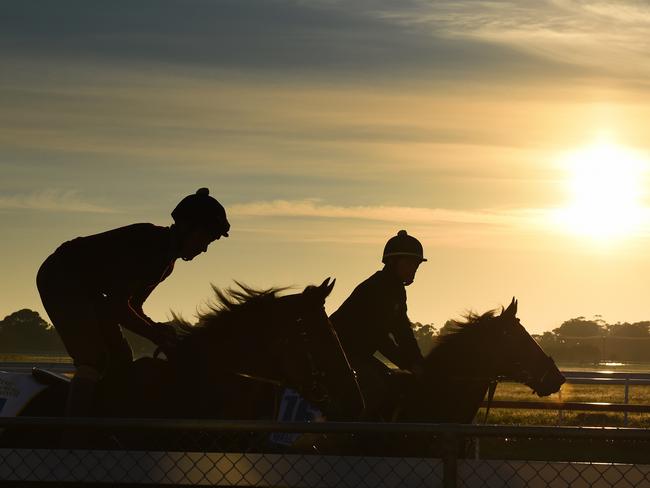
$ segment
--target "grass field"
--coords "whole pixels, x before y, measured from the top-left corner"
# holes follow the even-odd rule
[[[599,412],[563,412],[561,421],[557,411],[498,409],[491,409],[488,423],[509,424],[548,425],[560,425],[624,426],[624,414]],[[601,402],[624,403],[624,385],[598,385],[564,384],[561,391],[561,399],[568,402]],[[550,402],[559,401],[560,395],[556,394],[544,398],[540,398],[533,394],[528,387],[522,385],[510,383],[500,383],[495,396],[496,400],[531,401],[543,401]],[[650,385],[630,385],[629,390],[629,404],[650,404]],[[628,426],[639,427],[650,427],[650,414],[628,414]],[[482,423],[484,414],[482,409],[478,418]]]
[[[625,426],[625,416],[621,413],[589,412],[563,412],[561,420],[557,411],[498,409],[490,412],[488,423],[542,425],[602,426]],[[561,400],[567,402],[592,402],[625,403],[625,385],[606,385],[564,384],[560,394],[555,394],[545,398],[538,398],[527,386],[510,383],[503,383],[498,386],[495,399],[519,401],[541,401],[552,402]],[[650,373],[650,364],[637,364],[608,363],[597,365],[561,364],[560,369],[564,371],[584,371]],[[650,405],[650,385],[630,385],[628,403],[633,404]],[[627,427],[650,427],[650,414],[628,414]],[[477,418],[482,421],[484,413]]]

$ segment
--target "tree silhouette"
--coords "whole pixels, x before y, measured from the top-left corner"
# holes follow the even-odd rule
[[[587,337],[602,336],[606,334],[607,330],[605,322],[600,318],[596,318],[593,320],[588,320],[584,317],[579,317],[570,319],[562,323],[559,328],[554,329],[552,333],[561,338],[568,338]]]
[[[0,323],[0,351],[5,352],[33,352],[37,351],[61,353],[66,351],[58,335],[52,326],[48,323],[35,311],[28,309],[22,309],[5,317]]]
[[[631,323],[617,323],[608,325],[608,335],[612,337],[650,337],[650,333],[649,329],[650,323],[649,321],[641,321],[643,322]]]
[[[433,347],[436,334],[436,329],[433,324],[422,324],[417,322],[412,324],[414,331],[414,335],[422,354],[426,355],[431,349]]]
[[[447,320],[443,326],[439,331],[439,335],[444,335],[457,330],[458,328],[457,322],[454,320]]]

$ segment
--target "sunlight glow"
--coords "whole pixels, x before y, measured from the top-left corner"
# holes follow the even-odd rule
[[[600,142],[586,148],[570,153],[562,160],[562,164],[568,172],[568,189],[572,199],[568,206],[560,211],[557,216],[560,224],[567,230],[578,235],[588,236],[600,241],[606,241],[631,235],[640,230],[647,218],[642,201],[644,194],[643,178],[647,168],[647,162],[634,152],[609,142]]]

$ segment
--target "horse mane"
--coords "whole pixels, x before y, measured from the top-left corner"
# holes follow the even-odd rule
[[[484,338],[483,332],[493,324],[495,319],[498,318],[497,311],[494,309],[480,314],[470,311],[463,316],[463,320],[455,320],[451,321],[451,329],[443,334],[436,337],[434,341],[434,346],[425,359],[432,358],[450,350],[461,347],[465,350],[471,350],[473,345],[481,345]]]
[[[255,289],[239,282],[235,281],[238,288],[231,288],[221,289],[212,284],[212,289],[215,295],[214,299],[207,303],[207,310],[197,315],[198,320],[196,324],[192,324],[173,313],[173,322],[181,331],[179,339],[181,345],[190,338],[197,338],[206,339],[213,335],[223,335],[233,328],[244,326],[256,328],[264,327],[268,319],[267,310],[279,298],[279,294],[287,289],[278,287],[263,289]]]
[[[464,320],[450,320],[451,329],[438,337],[441,342],[445,342],[457,340],[456,336],[465,335],[482,327],[496,317],[496,310],[489,310],[481,315],[471,311],[463,316]]]

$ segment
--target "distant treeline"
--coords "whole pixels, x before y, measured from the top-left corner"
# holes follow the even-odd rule
[[[650,362],[650,321],[644,321],[632,323],[620,322],[612,324],[606,323],[601,316],[596,315],[592,320],[582,317],[572,318],[562,323],[558,328],[533,336],[545,351],[557,361],[568,362],[583,362],[588,363],[609,360],[613,361]],[[421,348],[425,353],[432,347],[435,335],[447,333],[453,326],[453,321],[448,321],[439,331],[431,324],[414,324],[415,333]]]
[[[35,353],[54,354],[66,354],[65,348],[58,334],[52,325],[47,322],[35,311],[28,309],[23,309],[6,316],[0,323],[0,353],[20,353],[31,354]],[[136,356],[153,353],[154,345],[146,339],[125,330],[125,334]]]
[[[597,362],[603,360],[650,362],[650,321],[608,324],[599,315],[590,320],[582,316],[565,321],[557,328],[543,334],[532,336],[539,342],[543,349],[557,361],[588,362]],[[6,316],[0,323],[0,353],[34,353],[65,354],[65,349],[56,330],[35,311],[27,309],[23,309]],[[453,326],[453,321],[447,321],[439,330],[432,324],[413,323],[413,329],[420,348],[425,355],[433,346],[436,336],[447,333]],[[132,347],[136,356],[152,354],[155,346],[148,340],[125,330],[125,335]]]
[[[583,317],[577,317],[564,322],[561,326],[536,338],[544,350],[555,359],[561,361],[571,361],[594,362],[606,360],[640,362],[650,362],[650,321],[644,321],[632,323],[620,322],[609,324],[602,320],[601,316],[596,316],[590,320]]]

